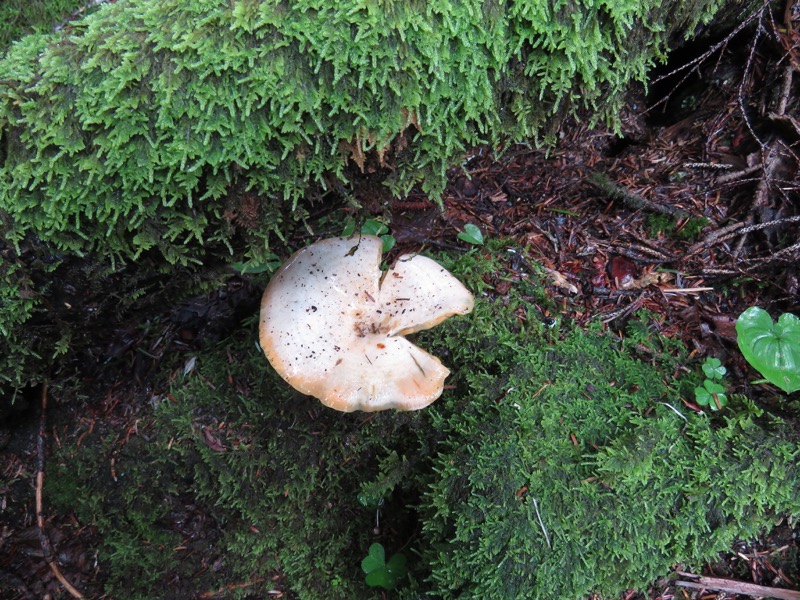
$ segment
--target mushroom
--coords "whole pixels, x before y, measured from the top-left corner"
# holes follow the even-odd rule
[[[433,327],[452,315],[470,313],[474,303],[472,295],[454,276],[433,260],[419,255],[402,255],[388,272],[380,271],[382,240],[374,235],[354,238],[337,237],[319,241],[296,252],[274,275],[262,298],[259,331],[260,344],[272,366],[289,384],[302,393],[314,396],[327,406],[340,411],[415,410],[427,406],[440,396],[449,370],[436,358],[410,342],[403,336]]]

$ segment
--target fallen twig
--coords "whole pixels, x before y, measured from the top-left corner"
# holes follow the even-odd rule
[[[662,289],[661,292],[665,294],[698,294],[703,292],[714,291],[714,287],[695,287],[693,288],[682,288]]]
[[[229,584],[226,586],[213,591],[208,591],[200,594],[199,598],[204,599],[210,599],[222,597],[227,595],[232,591],[240,589],[244,589],[265,581],[265,577],[259,577],[251,581]],[[283,596],[283,592],[279,590],[270,590],[265,593],[271,597],[277,597],[279,598]]]
[[[800,222],[800,216],[793,216],[755,224],[749,224],[740,222],[734,223],[718,230],[713,231],[702,240],[692,245],[686,252],[686,256],[690,256],[701,250],[722,242],[727,241],[735,237],[756,231],[766,229],[775,226]],[[784,252],[791,249],[787,248],[779,252]]]
[[[37,469],[35,477],[35,505],[38,533],[45,560],[55,576],[62,585],[74,598],[83,599],[84,597],[62,574],[55,560],[52,545],[45,531],[45,524],[43,508],[43,491],[45,456],[46,438],[47,383],[42,386],[41,401],[41,410],[37,446]]]
[[[800,252],[800,241],[791,246],[774,253],[767,257],[747,259],[741,261],[746,264],[767,263],[780,260],[787,261],[796,261],[797,257],[793,254]]]
[[[773,598],[780,600],[800,600],[800,592],[787,589],[770,587],[734,580],[718,578],[698,576],[690,573],[678,572],[680,576],[690,578],[691,581],[678,580],[675,585],[695,589],[703,589],[729,593],[746,595],[754,597]]]
[[[764,0],[761,6],[741,21],[735,29],[701,55],[677,68],[661,75],[654,80],[651,85],[656,84],[679,73],[684,72],[686,73],[684,77],[674,89],[677,89],[696,68],[720,49],[725,48],[734,37],[748,26],[754,20],[761,17],[766,9],[769,7],[769,0]],[[671,93],[652,106],[648,111],[660,104],[665,104],[670,98]]]
[[[587,179],[588,182],[596,187],[610,198],[614,200],[620,200],[628,207],[635,210],[642,209],[650,210],[657,213],[670,215],[678,219],[687,219],[692,216],[683,210],[651,201],[620,186],[611,181],[608,177],[600,173],[593,173]]]

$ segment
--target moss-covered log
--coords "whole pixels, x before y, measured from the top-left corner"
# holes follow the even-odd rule
[[[39,307],[54,305],[49,274],[65,257],[79,255],[94,263],[119,265],[148,255],[156,261],[145,268],[158,271],[165,263],[198,264],[214,257],[244,256],[262,262],[276,233],[279,238],[305,218],[311,202],[303,197],[313,185],[316,197],[368,163],[385,166],[386,182],[396,194],[418,181],[433,194],[443,186],[445,172],[470,146],[547,138],[563,116],[579,111],[612,121],[626,83],[644,78],[648,67],[665,52],[670,36],[687,35],[718,8],[720,0],[520,1],[481,0],[297,2],[246,0],[117,0],[56,33],[31,35],[11,47],[0,62],[0,248],[0,331],[8,341],[0,360],[0,387],[20,385],[39,376],[26,365],[44,365],[69,347],[71,325],[44,316],[35,335],[21,327]],[[117,291],[123,299],[137,292],[129,286]]]
[[[18,242],[30,233],[76,253],[95,249],[124,258],[157,246],[171,262],[197,259],[197,248],[210,243],[227,243],[234,231],[236,203],[228,194],[232,189],[255,188],[261,195],[257,218],[248,222],[256,248],[290,216],[303,217],[296,204],[311,181],[325,186],[333,179],[343,179],[348,161],[361,166],[370,150],[392,167],[391,184],[397,192],[419,181],[432,193],[442,187],[445,170],[471,145],[528,139],[550,133],[557,117],[588,106],[596,117],[613,119],[621,92],[632,79],[643,79],[648,67],[665,52],[665,41],[675,31],[688,32],[717,9],[719,0],[625,0],[617,2],[482,1],[284,2],[249,0],[119,0],[57,34],[29,36],[14,46],[0,63],[0,209],[6,238]]]

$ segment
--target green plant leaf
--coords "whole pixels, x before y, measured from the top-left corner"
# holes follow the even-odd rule
[[[721,361],[717,358],[708,357],[702,365],[702,370],[708,378],[718,381],[721,380],[728,370],[725,367],[721,365]]]
[[[341,235],[344,237],[350,237],[355,232],[356,224],[355,219],[349,218],[346,223]]]
[[[277,255],[270,253],[264,260],[237,262],[231,264],[231,268],[244,275],[247,274],[258,274],[266,272],[271,272],[277,269],[281,263]]]
[[[360,230],[362,235],[371,235],[380,237],[383,242],[382,251],[385,253],[392,249],[396,244],[396,240],[393,236],[388,234],[389,228],[383,223],[374,219],[368,219],[362,226]]]
[[[386,565],[386,571],[389,576],[392,588],[396,586],[399,581],[406,576],[407,572],[406,562],[408,562],[404,554],[394,554]]]
[[[362,561],[361,566],[363,571],[368,575],[381,569],[385,569],[386,565],[385,558],[385,551],[382,545],[378,543],[373,543],[368,550],[368,554]]]
[[[361,234],[366,235],[381,236],[389,231],[387,226],[379,221],[373,219],[369,219],[361,226]]]
[[[361,562],[362,569],[366,574],[366,583],[372,587],[381,587],[388,590],[394,588],[401,579],[407,575],[406,558],[403,554],[394,554],[389,561],[385,563],[385,552],[383,547],[380,543],[375,543],[370,546],[367,556]]]
[[[800,320],[795,315],[788,313],[781,315],[776,324],[767,312],[758,307],[751,307],[742,313],[736,322],[737,341],[744,358],[769,381],[787,393],[800,390]]]
[[[714,394],[721,394],[725,391],[724,387],[720,384],[710,380],[706,379],[704,382],[704,387],[709,393]]]
[[[695,397],[698,404],[702,406],[708,406],[713,410],[721,410],[727,403],[727,397],[724,393],[725,389],[722,385],[707,378],[702,387],[695,388]]]
[[[703,387],[695,387],[695,398],[697,403],[702,406],[706,406],[710,403],[711,399],[710,395],[707,390]]]
[[[484,239],[482,232],[475,224],[467,223],[464,227],[464,231],[457,234],[457,237],[463,241],[477,245],[483,245]]]
[[[366,575],[366,582],[369,586],[374,587],[382,587],[386,589],[390,589],[389,584],[387,572],[385,567],[383,567]]]
[[[396,240],[393,236],[389,235],[381,235],[380,237],[383,242],[382,251],[385,253],[392,249],[396,245]]]

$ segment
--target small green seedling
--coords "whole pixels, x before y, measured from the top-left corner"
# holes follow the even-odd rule
[[[370,547],[367,555],[362,561],[361,566],[366,575],[366,583],[372,587],[381,587],[388,590],[394,589],[397,585],[407,574],[406,561],[406,557],[401,554],[394,554],[387,563],[385,560],[385,551],[383,547],[380,543],[373,543]]]
[[[474,245],[483,245],[484,239],[482,232],[475,224],[467,223],[464,227],[464,231],[457,234],[458,239]]]
[[[393,248],[396,243],[396,239],[388,233],[390,229],[383,223],[374,219],[367,219],[360,228],[361,235],[371,235],[380,237],[383,242],[383,253],[387,252]],[[347,223],[342,233],[343,237],[349,237],[354,233],[356,224],[354,220],[350,219]]]
[[[702,369],[707,378],[716,381],[721,381],[727,371],[725,367],[721,365],[721,361],[717,358],[707,357],[702,367]]]
[[[713,410],[721,410],[727,403],[727,397],[725,394],[725,389],[720,383],[727,371],[725,367],[721,365],[721,361],[717,358],[707,357],[702,367],[702,369],[707,378],[703,381],[703,387],[695,387],[695,395],[697,403],[702,406],[708,406]]]
[[[275,271],[280,266],[281,262],[278,256],[271,253],[265,259],[259,260],[251,260],[243,262],[236,262],[231,264],[231,268],[243,275],[258,274]]]
[[[738,345],[744,357],[766,380],[788,393],[800,390],[800,319],[791,313],[781,314],[776,324],[768,313],[759,307],[750,307],[739,316],[736,325]]]

